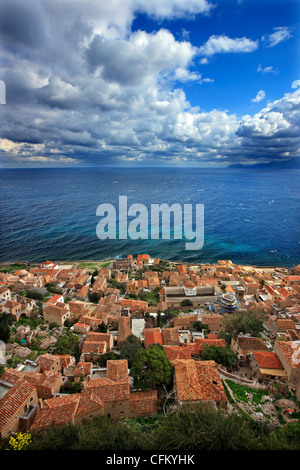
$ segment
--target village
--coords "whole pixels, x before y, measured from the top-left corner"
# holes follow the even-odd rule
[[[98,416],[105,416],[118,421],[171,413],[188,404],[212,406],[230,413],[246,413],[253,419],[274,427],[298,420],[300,413],[300,265],[293,268],[246,266],[237,265],[229,260],[221,260],[214,264],[193,264],[157,259],[145,253],[123,258],[98,261],[57,262],[49,260],[35,265],[24,262],[0,265],[0,336],[2,347],[0,359],[0,437],[4,438],[19,431],[41,432],[55,426],[80,423]]]

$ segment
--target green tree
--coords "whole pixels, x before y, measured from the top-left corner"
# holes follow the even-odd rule
[[[70,331],[66,331],[63,335],[59,337],[56,344],[55,345],[54,353],[60,354],[62,355],[67,354],[73,356],[77,358],[79,357],[79,337],[75,334],[74,334]]]
[[[10,313],[6,314],[7,313],[3,313],[1,314],[0,315],[0,340],[1,340],[6,343],[9,341],[10,333],[10,328],[13,323],[13,317]]]
[[[100,357],[99,362],[100,367],[106,367],[107,360],[116,360],[120,359],[119,355],[116,355],[116,354],[112,352],[109,352],[104,354]]]
[[[103,333],[107,333],[108,327],[103,321],[98,325],[98,326],[96,331],[99,332]]]
[[[101,296],[98,292],[91,292],[93,293],[89,293],[89,301],[93,303],[98,304],[99,301]]]
[[[185,299],[181,302],[181,306],[193,306],[193,302],[189,299]]]
[[[127,339],[123,341],[119,344],[120,356],[121,359],[127,359],[129,367],[131,367],[136,355],[139,351],[143,350],[143,347],[140,342],[138,338],[134,335],[130,335]]]
[[[157,385],[166,384],[170,384],[172,381],[173,373],[173,369],[171,364],[167,358],[164,350],[161,345],[151,345],[146,349],[137,353],[130,370],[130,374],[133,378],[135,387],[143,389],[151,389]]]
[[[200,331],[204,330],[209,330],[209,329],[208,325],[204,324],[200,321],[197,321],[193,323],[193,328],[194,330],[202,332]]]
[[[169,415],[167,419],[161,421],[153,437],[152,448],[158,451],[171,450],[182,451],[207,450],[215,451],[220,450],[258,450],[263,448],[260,443],[257,434],[252,428],[250,422],[246,419],[234,414],[228,415],[222,411],[209,407],[186,405],[177,412]]]
[[[223,328],[217,337],[225,339],[229,346],[232,338],[237,336],[240,333],[247,333],[254,337],[256,337],[263,329],[263,323],[266,317],[266,312],[262,310],[256,309],[258,310],[251,310],[244,312],[240,312],[232,314],[224,314],[223,319]]]
[[[236,363],[237,359],[236,355],[234,353],[231,349],[226,346],[222,346],[210,345],[212,346],[205,345],[201,354],[201,359],[204,360],[214,360],[217,364],[221,364],[227,367],[231,367],[232,366]]]

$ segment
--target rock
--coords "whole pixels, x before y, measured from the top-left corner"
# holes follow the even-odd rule
[[[29,326],[25,326],[21,325],[18,328],[17,326],[16,333],[17,337],[21,339],[25,338],[26,335],[31,331]]]
[[[50,336],[50,337],[44,339],[40,344],[40,349],[47,349],[51,346],[55,345],[57,341],[57,340],[54,336]]]
[[[25,347],[19,346],[14,350],[14,354],[18,356],[18,357],[25,358],[30,354],[31,354],[31,350],[30,349]]]

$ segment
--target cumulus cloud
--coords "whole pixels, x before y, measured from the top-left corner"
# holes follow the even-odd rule
[[[230,38],[225,35],[218,36],[214,35],[208,39],[204,45],[199,48],[199,53],[205,56],[211,56],[215,54],[222,53],[230,53],[251,52],[255,51],[258,47],[258,41],[254,41],[250,39],[245,37],[239,38]]]
[[[291,87],[294,88],[300,87],[300,80],[297,80],[293,81],[293,82]]]

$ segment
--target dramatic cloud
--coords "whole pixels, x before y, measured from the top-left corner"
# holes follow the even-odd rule
[[[226,36],[212,36],[200,47],[193,45],[185,29],[177,36],[157,23],[157,29],[152,32],[130,30],[135,16],[139,12],[160,20],[165,19],[189,18],[197,14],[208,15],[215,9],[211,2],[204,0],[113,0],[87,0],[83,3],[78,0],[32,0],[26,3],[22,0],[3,0],[0,5],[0,31],[2,66],[2,80],[6,83],[7,103],[3,108],[3,117],[1,125],[0,156],[4,165],[85,165],[137,163],[151,164],[178,163],[204,164],[210,162],[221,165],[260,158],[273,159],[299,156],[299,79],[293,82],[293,91],[280,100],[269,103],[259,114],[239,116],[227,110],[215,109],[206,110],[193,106],[186,90],[196,84],[199,95],[217,84],[217,78],[206,71],[210,58],[216,54],[256,52],[259,43],[245,37],[232,39]],[[261,89],[253,101],[257,103],[266,97]],[[271,73],[275,69],[258,67],[263,74]],[[249,107],[253,106],[248,95]]]

